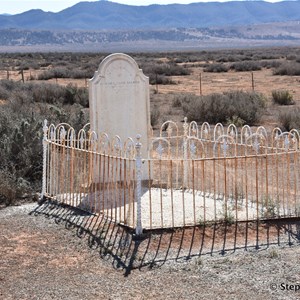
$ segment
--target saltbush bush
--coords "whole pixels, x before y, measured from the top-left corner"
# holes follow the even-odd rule
[[[76,131],[89,121],[84,111],[87,101],[87,93],[74,86],[61,87],[55,84],[38,83],[23,83],[4,80],[0,82],[0,90],[2,95],[6,95],[7,101],[0,105],[0,156],[1,160],[0,169],[0,206],[12,204],[18,198],[23,198],[32,195],[37,191],[40,191],[42,172],[42,128],[43,120],[48,119],[49,123],[54,123],[67,122],[75,126]]]
[[[251,71],[261,70],[261,66],[258,62],[252,61],[241,61],[243,62],[238,62],[231,64],[230,69],[232,69],[238,72]]]
[[[285,90],[273,90],[272,93],[272,99],[273,103],[275,103],[281,105],[294,105],[293,96],[289,91]]]
[[[154,127],[157,125],[160,117],[160,111],[158,107],[156,106],[155,106],[151,109],[151,113],[150,117],[151,121],[151,126]]]
[[[281,66],[282,62],[278,60],[262,60],[260,63],[261,67],[269,69],[272,68],[277,68]]]
[[[85,70],[75,69],[73,70],[66,67],[57,67],[55,68],[49,69],[40,73],[37,77],[38,80],[47,80],[55,78],[71,78],[76,79],[87,78],[91,78],[93,74],[90,70]]]
[[[292,108],[294,109],[287,110],[280,112],[279,116],[279,120],[281,129],[285,131],[289,131],[292,129],[296,129],[300,130],[300,108]]]
[[[239,119],[239,124],[255,125],[258,122],[264,110],[266,101],[262,95],[254,92],[232,91],[220,94],[217,93],[205,96],[185,95],[181,95],[181,103],[185,116],[187,116],[189,120],[194,120],[200,122],[208,122],[214,124],[219,123],[217,122],[225,123],[229,120]]]
[[[144,62],[140,64],[140,66],[146,76],[148,76],[150,84],[174,84],[176,83],[169,78],[166,77],[173,76],[182,76],[191,74],[189,69],[182,66],[178,65],[174,62],[163,63],[161,62],[155,62],[151,61],[153,62]]]
[[[227,72],[229,70],[228,66],[224,65],[226,64],[218,63],[211,63],[213,64],[208,64],[203,68],[204,72],[211,72],[216,73]]]
[[[35,102],[39,103],[56,104],[73,104],[77,103],[86,108],[89,104],[88,97],[88,92],[86,88],[81,88],[69,83],[66,87],[57,84],[45,83],[44,82],[40,83],[27,82],[23,83],[6,80],[0,80],[0,99],[9,100],[13,104],[18,105],[22,105]]]
[[[300,63],[296,62],[284,62],[286,63],[282,63],[279,67],[274,69],[273,74],[275,75],[279,75],[284,76],[282,75],[295,76],[299,76],[300,74]]]

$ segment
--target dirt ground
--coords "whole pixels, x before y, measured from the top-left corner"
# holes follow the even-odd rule
[[[79,211],[51,203],[46,201],[41,207],[34,203],[11,207],[0,210],[0,299],[160,299],[300,299],[300,220],[283,220],[278,223],[244,223],[228,225],[217,225],[165,232],[147,232],[141,240],[135,239],[132,233],[100,217],[84,214]]]

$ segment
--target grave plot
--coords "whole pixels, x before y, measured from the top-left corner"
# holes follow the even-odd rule
[[[44,147],[43,196],[87,211],[91,213],[102,214],[116,222],[136,230],[137,235],[144,229],[167,228],[194,226],[211,222],[234,222],[299,216],[300,207],[299,184],[299,131],[282,132],[278,127],[268,133],[264,127],[258,127],[255,131],[247,125],[243,126],[240,131],[232,124],[225,128],[220,124],[211,127],[208,123],[199,124],[185,120],[182,126],[170,121],[163,123],[158,137],[153,136],[150,126],[149,107],[149,90],[148,81],[133,59],[123,54],[114,54],[103,60],[90,83],[90,107],[91,123],[77,133],[69,124],[50,125],[44,124]]]

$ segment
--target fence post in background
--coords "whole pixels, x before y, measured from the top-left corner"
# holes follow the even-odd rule
[[[43,131],[43,165],[42,190],[41,195],[39,201],[42,202],[46,193],[46,181],[47,163],[47,156],[48,148],[47,137],[48,131],[47,120],[44,120]]]
[[[251,77],[252,87],[252,91],[254,91],[254,75],[252,71],[251,73]]]
[[[21,72],[21,79],[24,84],[24,71],[22,68],[20,74]]]
[[[200,73],[199,76],[199,93],[201,97],[202,95],[202,73]]]
[[[186,187],[187,185],[188,166],[187,163],[187,144],[188,128],[189,126],[187,122],[187,117],[185,117],[184,119],[183,130],[184,128],[183,147],[183,152],[184,168],[183,173],[184,171],[183,178],[183,187]]]
[[[7,79],[8,81],[10,77],[9,70],[7,70]]]
[[[137,209],[136,228],[136,235],[139,236],[141,235],[143,231],[142,227],[141,214],[141,198],[142,192],[141,188],[142,172],[142,166],[141,149],[142,145],[140,141],[141,137],[141,135],[137,135],[136,137],[137,141],[135,146],[136,150],[136,182],[137,180],[136,189],[136,195]]]

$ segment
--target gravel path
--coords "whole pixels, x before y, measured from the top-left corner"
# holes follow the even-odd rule
[[[300,299],[300,221],[288,221],[275,224],[235,224],[228,226],[222,225],[164,232],[158,231],[146,234],[143,240],[133,240],[131,234],[100,217],[82,214],[71,209],[46,202],[41,206],[29,204],[0,210],[0,299],[160,299]]]

